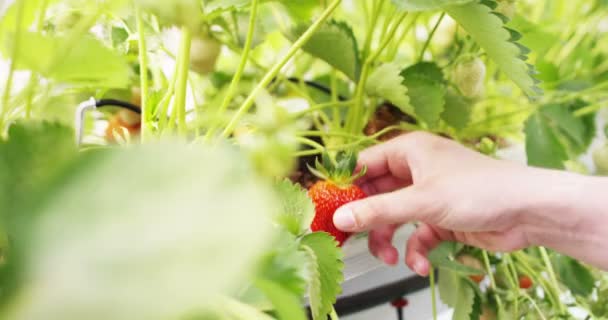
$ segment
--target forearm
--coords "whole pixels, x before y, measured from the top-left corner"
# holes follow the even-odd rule
[[[522,218],[530,244],[544,246],[594,265],[608,271],[608,178],[589,177],[573,174],[554,171],[534,169],[533,178],[527,189],[529,193],[528,209],[522,212]]]

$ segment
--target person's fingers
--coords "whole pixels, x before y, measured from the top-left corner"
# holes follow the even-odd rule
[[[428,276],[431,266],[428,257],[429,252],[439,245],[442,241],[453,241],[454,239],[453,235],[449,231],[436,228],[426,224],[421,224],[417,229],[410,237],[407,243],[405,263],[409,266],[411,270],[422,276]]]
[[[370,231],[368,239],[368,244],[370,252],[379,259],[385,263],[389,265],[396,265],[398,262],[398,253],[397,249],[393,246],[392,241],[396,229],[400,226],[396,225],[386,225]]]
[[[364,192],[369,196],[395,191],[396,190],[407,186],[411,184],[411,181],[404,180],[389,174],[365,182],[359,185]]]
[[[401,142],[403,138],[398,138],[372,147],[363,151],[359,154],[358,161],[357,171],[361,170],[361,168],[366,167],[366,174],[358,180],[359,184],[388,174],[396,176],[403,179],[408,179],[411,175],[407,161],[405,149]]]
[[[350,203],[338,209],[334,215],[333,222],[338,229],[348,232],[359,232],[373,229],[379,226],[391,224],[402,224],[419,220],[430,223],[432,223],[438,218],[434,216],[441,212],[440,203],[435,197],[430,197],[428,192],[421,191],[415,186],[413,186],[388,193],[377,195],[361,200]]]

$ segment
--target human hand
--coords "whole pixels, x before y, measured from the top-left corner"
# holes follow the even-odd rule
[[[560,247],[557,238],[569,235],[572,243],[585,241],[578,238],[577,233],[582,226],[580,216],[571,215],[558,218],[547,218],[544,214],[566,208],[580,196],[579,188],[582,177],[554,171],[533,168],[488,157],[462,146],[456,142],[425,133],[418,132],[405,135],[369,149],[360,154],[359,165],[367,167],[367,174],[357,182],[370,197],[364,200],[351,203],[339,209],[334,216],[334,223],[340,229],[350,232],[359,232],[369,230],[369,248],[372,253],[387,264],[397,264],[399,254],[392,244],[392,238],[397,228],[406,223],[420,222],[419,227],[407,242],[406,264],[417,273],[424,276],[428,275],[431,266],[426,255],[442,241],[455,241],[493,251],[509,252],[532,245],[551,244]]]

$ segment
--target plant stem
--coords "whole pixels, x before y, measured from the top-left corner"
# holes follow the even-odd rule
[[[442,21],[445,16],[445,12],[443,12],[429,35],[427,40],[424,44],[419,57],[418,62],[422,62],[424,58],[424,55],[438,28]]]
[[[31,113],[34,94],[39,80],[39,77],[37,73],[33,71],[31,71],[29,82],[27,86],[27,94],[25,106],[25,118],[28,119],[31,117]],[[40,5],[38,19],[36,23],[36,31],[40,32],[44,25],[44,20],[49,3],[49,0],[43,0]]]
[[[341,3],[342,0],[334,0],[315,23],[313,23],[307,31],[292,45],[287,54],[274,65],[253,90],[243,103],[222,133],[222,137],[226,138],[231,134],[237,125],[240,119],[253,105],[258,94],[268,86],[281,70],[298,51],[301,47],[305,45],[314,34],[332,14]]]
[[[436,293],[435,272],[435,268],[431,267],[430,270],[429,276],[430,284],[431,296],[432,312],[433,320],[437,320],[437,310]]]
[[[178,127],[178,134],[184,137],[187,135],[186,112],[186,103],[188,79],[192,34],[189,28],[185,26],[181,28],[181,40],[179,49],[177,62],[178,66],[177,73],[177,79],[175,93],[175,99],[174,108],[176,108]]]
[[[22,29],[23,29],[21,25],[26,1],[24,0],[20,0],[17,5],[17,14],[15,22],[16,31],[14,37],[13,46],[10,59],[10,65],[7,78],[4,89],[0,106],[0,135],[2,135],[4,131],[4,118],[9,110],[9,99],[11,94],[13,81],[16,68],[18,54]]]
[[[490,287],[494,292],[494,294],[499,310],[503,310],[502,306],[502,302],[500,298],[500,297],[496,291],[497,287],[493,272],[491,267],[488,253],[486,250],[482,250],[482,254],[484,262],[484,264],[490,280]]]
[[[246,40],[244,45],[244,49],[241,55],[241,59],[236,71],[220,107],[217,112],[220,113],[224,112],[234,97],[248,61],[252,46],[259,4],[259,0],[251,0],[251,11]],[[212,126],[206,134],[205,139],[209,139],[218,131],[218,126]]]
[[[333,320],[339,320],[339,318],[335,309],[335,308],[332,307],[332,309],[330,313],[330,319]]]
[[[367,33],[365,39],[365,43],[363,49],[363,57],[367,57],[370,54],[373,37],[374,32],[376,28],[377,23],[384,4],[384,0],[374,0],[372,4],[372,18],[368,27]]]
[[[555,272],[547,251],[545,247],[539,247],[539,250],[544,263],[547,270],[548,275],[554,290],[555,290],[556,298],[559,310],[561,315],[565,315],[566,311],[565,307],[561,301],[559,295],[560,291],[559,286]]]
[[[151,118],[149,112],[148,100],[149,90],[148,65],[147,44],[146,42],[144,26],[141,9],[136,4],[135,12],[138,34],[139,56],[139,62],[140,66],[139,70],[140,74],[141,105],[142,124],[141,127],[141,139],[143,143],[148,139]]]
[[[365,87],[369,76],[371,66],[376,61],[383,51],[393,39],[396,32],[399,26],[407,16],[407,11],[399,15],[387,35],[383,35],[384,40],[375,53],[367,58],[363,66],[359,82],[355,91],[355,98],[356,102],[354,107],[350,114],[346,126],[347,130],[352,133],[359,131],[359,126],[361,125],[360,120],[364,102]]]

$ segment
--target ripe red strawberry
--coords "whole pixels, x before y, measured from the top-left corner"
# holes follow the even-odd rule
[[[353,177],[353,172],[356,165],[356,156],[352,154],[339,153],[334,161],[326,153],[323,157],[323,166],[317,160],[316,169],[308,167],[312,173],[322,179],[309,189],[308,194],[315,206],[315,216],[311,225],[311,231],[325,231],[332,235],[338,242],[341,247],[351,234],[338,230],[333,223],[333,217],[337,209],[348,203],[365,198],[367,196],[360,188],[353,184],[354,180],[364,174],[366,170],[362,170],[357,176]]]

